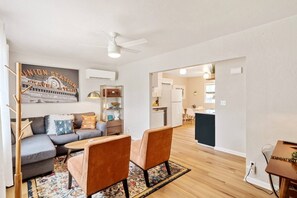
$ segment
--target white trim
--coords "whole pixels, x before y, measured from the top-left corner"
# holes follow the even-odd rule
[[[246,158],[246,153],[244,153],[236,151],[229,149],[228,149],[221,147],[215,146],[214,149],[218,151],[220,151],[231,154]]]
[[[210,148],[215,148],[212,146],[200,143],[197,141],[197,145],[198,144],[202,146]]]
[[[252,184],[268,190],[272,191],[270,184],[270,183],[262,181],[258,179],[248,176],[247,178],[246,178],[248,182]],[[274,183],[274,188],[275,188],[277,192],[279,188],[277,184],[276,186]]]

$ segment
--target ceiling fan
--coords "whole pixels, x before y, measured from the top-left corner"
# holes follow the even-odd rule
[[[147,43],[147,40],[145,39],[144,38],[131,41],[126,42],[119,45],[116,41],[116,38],[120,36],[120,34],[115,32],[110,32],[108,35],[109,39],[108,44],[108,46],[97,46],[103,48],[107,48],[108,52],[108,56],[112,58],[119,58],[121,55],[121,51],[125,51],[135,53],[141,52],[140,51],[128,48],[129,47],[130,47]]]

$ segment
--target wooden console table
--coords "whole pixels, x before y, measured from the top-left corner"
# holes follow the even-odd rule
[[[286,161],[285,161],[278,159],[273,159],[273,157],[269,160],[269,162],[266,168],[266,172],[276,176],[279,176],[280,180],[280,191],[279,189],[280,194],[280,198],[284,198],[288,196],[288,188],[291,181],[297,182],[297,164]],[[284,143],[284,141],[278,141],[272,154],[272,156],[277,157],[284,158],[292,158],[292,153],[296,151],[297,151],[297,149],[295,149],[297,146],[296,144]]]

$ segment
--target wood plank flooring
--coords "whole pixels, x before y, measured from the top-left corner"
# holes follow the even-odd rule
[[[188,124],[174,129],[172,149],[170,160],[182,164],[192,170],[190,172],[167,185],[148,197],[152,198],[163,197],[161,198],[183,197],[199,197],[203,198],[218,197],[234,197],[238,198],[249,197],[273,197],[273,195],[269,195],[244,182],[243,179],[245,175],[245,158],[232,155],[217,151],[213,149],[198,145],[194,139],[194,125]]]
[[[241,157],[236,156],[217,151],[213,149],[198,145],[194,139],[194,127],[191,123],[185,125],[174,129],[173,141],[170,161],[171,160],[181,164],[191,169],[190,172],[181,177],[155,192],[148,197],[153,198],[181,198],[190,197],[188,198],[197,197],[205,198],[218,197],[238,197],[242,198],[247,197],[275,197],[272,195],[268,195],[246,183],[243,180],[245,173],[245,159]],[[7,197],[13,197],[14,189],[12,187],[7,189]],[[23,185],[23,197],[28,198],[26,191],[27,187],[25,183]]]

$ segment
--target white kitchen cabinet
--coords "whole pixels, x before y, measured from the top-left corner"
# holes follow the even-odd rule
[[[162,87],[155,87],[153,88],[152,97],[161,97],[162,93]]]
[[[159,110],[157,111],[153,110],[151,116],[151,127],[149,128],[154,128],[163,127],[164,125],[164,112],[163,110]]]

